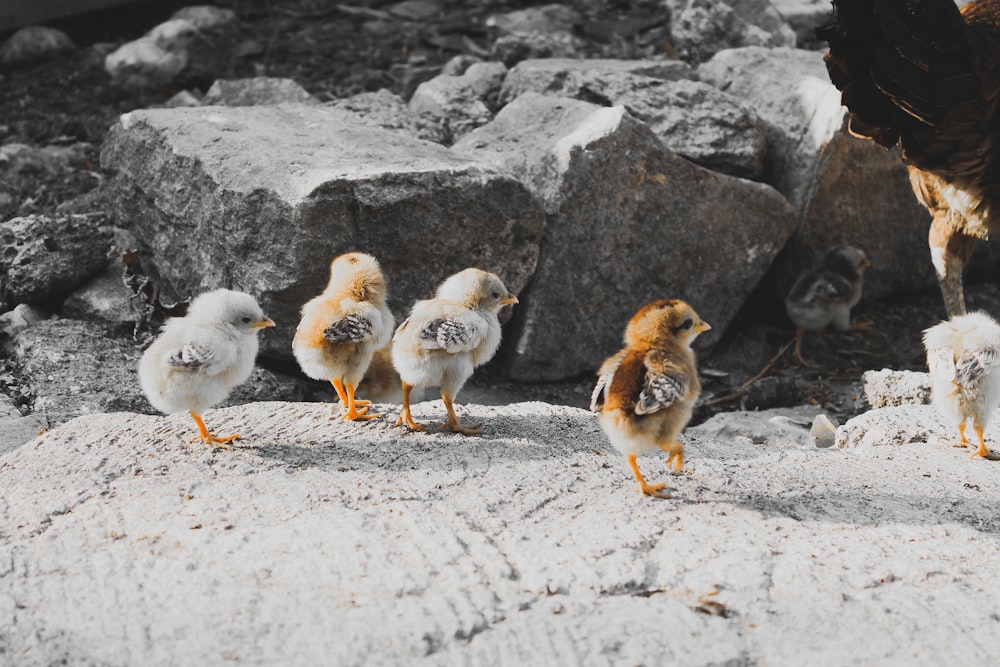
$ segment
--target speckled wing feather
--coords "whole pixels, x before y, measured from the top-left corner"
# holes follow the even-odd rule
[[[173,350],[167,357],[167,361],[168,365],[176,367],[183,367],[189,369],[199,369],[203,368],[212,362],[214,356],[211,350],[207,348],[194,343],[187,343]]]
[[[955,361],[955,381],[964,386],[975,386],[979,384],[986,373],[992,369],[1000,357],[1000,349],[993,347],[966,352]]]
[[[831,271],[819,271],[805,276],[794,285],[787,299],[803,306],[810,305],[826,306],[841,302],[845,303],[851,300],[854,285],[849,279]]]
[[[691,384],[684,368],[672,359],[670,355],[661,351],[651,351],[644,359],[646,370],[645,384],[636,401],[635,410],[636,414],[640,415],[653,413],[668,407],[676,402],[686,394]]]
[[[450,353],[455,353],[472,350],[478,346],[486,336],[488,327],[486,322],[472,312],[455,314],[445,318],[437,318],[426,323],[418,333],[418,337],[425,348],[432,349],[442,349]]]
[[[349,315],[330,324],[323,333],[325,339],[334,343],[360,343],[371,338],[373,334],[373,323],[367,318],[355,315]]]

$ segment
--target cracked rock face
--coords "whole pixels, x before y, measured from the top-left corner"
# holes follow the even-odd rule
[[[829,450],[687,437],[685,474],[669,478],[660,455],[639,459],[650,481],[667,480],[674,498],[660,502],[640,496],[622,458],[609,448],[592,413],[538,403],[491,407],[459,405],[463,421],[485,421],[487,436],[472,439],[444,433],[410,434],[384,420],[361,424],[331,419],[327,405],[259,403],[206,412],[211,429],[244,434],[232,454],[188,443],[194,427],[186,416],[97,415],[71,421],[0,459],[0,526],[0,632],[7,650],[33,664],[167,665],[238,661],[242,665],[411,663],[427,657],[432,664],[536,664],[645,663],[653,656],[665,664],[804,664],[835,655],[839,664],[865,664],[871,661],[984,664],[1000,661],[1000,646],[989,640],[956,642],[953,637],[995,625],[1000,596],[994,583],[1000,574],[999,523],[988,494],[995,485],[995,469],[943,444],[915,441],[895,447]],[[444,407],[437,401],[415,405],[415,417],[433,427],[443,422]]]

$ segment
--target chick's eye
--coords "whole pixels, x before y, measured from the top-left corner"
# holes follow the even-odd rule
[[[683,320],[679,328],[682,330],[687,330],[692,328],[694,323],[691,318],[686,318],[688,319]]]
[[[240,321],[244,324],[249,324],[252,322],[252,318],[249,316],[243,316]]]
[[[500,299],[501,295],[499,291],[493,291],[491,294],[491,298],[495,301]]]

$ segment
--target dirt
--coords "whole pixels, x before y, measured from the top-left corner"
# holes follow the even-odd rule
[[[318,0],[260,1],[220,3],[237,11],[238,26],[206,46],[204,66],[181,83],[204,92],[213,79],[261,76],[290,77],[323,101],[384,87],[406,96],[419,82],[435,75],[442,64],[457,54],[485,55],[489,44],[487,17],[531,3],[502,1],[475,3],[461,10],[430,0],[412,0],[409,20],[388,14],[387,3],[371,0],[349,4]],[[0,145],[20,143],[38,147],[74,147],[64,169],[29,168],[0,177],[0,221],[27,214],[89,209],[103,177],[98,166],[99,147],[109,126],[125,111],[161,104],[180,89],[149,90],[137,95],[114,89],[103,69],[103,57],[119,44],[138,37],[188,2],[175,1],[132,5],[52,24],[68,32],[80,48],[77,52],[37,65],[0,72]],[[860,305],[854,319],[872,323],[868,331],[808,335],[803,349],[812,366],[795,365],[787,345],[793,335],[786,320],[765,323],[751,311],[742,314],[720,345],[700,362],[705,375],[703,398],[695,422],[723,410],[764,408],[811,403],[821,405],[840,422],[864,408],[859,398],[861,373],[869,369],[893,368],[919,370],[925,368],[919,333],[945,315],[936,289]],[[584,18],[578,32],[584,43],[581,57],[649,57],[666,49],[662,22],[657,22],[658,3],[605,0],[581,0],[571,4]],[[480,372],[463,394],[463,400],[495,404],[515,400],[537,400],[587,407],[594,378],[587,375],[567,382],[527,385],[506,382],[496,367]],[[967,291],[971,307],[1000,312],[1000,287],[990,281],[972,280]]]

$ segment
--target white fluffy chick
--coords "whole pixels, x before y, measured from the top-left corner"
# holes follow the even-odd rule
[[[231,442],[241,436],[235,434],[220,438],[210,434],[202,419],[202,412],[225,399],[233,388],[248,379],[253,369],[258,348],[257,332],[264,328],[274,326],[274,322],[265,316],[255,299],[246,293],[217,288],[194,299],[186,317],[168,319],[160,335],[141,357],[138,371],[142,388],[152,406],[164,413],[190,411],[200,433],[194,439],[231,451]]]
[[[984,443],[983,433],[1000,401],[1000,324],[984,312],[974,312],[952,318],[925,330],[923,338],[932,385],[932,403],[941,414],[959,430],[960,442],[955,446],[966,447],[968,443],[965,431],[970,420],[978,439],[979,447],[973,456],[996,459]]]
[[[392,345],[392,361],[402,381],[403,404],[397,425],[404,423],[412,430],[425,431],[425,427],[413,421],[410,411],[410,393],[414,387],[438,386],[448,415],[448,420],[441,428],[468,435],[482,434],[477,425],[467,426],[460,423],[453,407],[453,400],[475,368],[492,358],[500,344],[501,328],[497,315],[504,306],[519,303],[496,275],[476,268],[468,268],[450,277],[440,285],[433,299],[417,301],[407,319],[396,330]]]
[[[292,344],[294,356],[303,370],[310,378],[332,382],[345,410],[343,419],[352,421],[370,419],[381,415],[367,413],[369,401],[356,399],[355,392],[371,363],[375,352],[388,343],[393,331],[394,319],[386,304],[387,284],[378,261],[369,254],[354,252],[339,256],[331,262],[329,282],[324,291],[303,306],[301,319]]]

